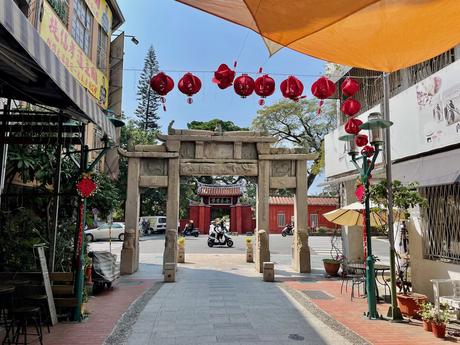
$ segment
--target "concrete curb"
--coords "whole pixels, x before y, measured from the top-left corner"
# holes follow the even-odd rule
[[[318,307],[299,291],[289,287],[282,283],[277,284],[280,288],[289,294],[299,303],[310,312],[313,314],[321,321],[337,333],[349,341],[353,344],[358,345],[372,345],[372,344],[344,325],[333,318],[328,314]]]
[[[104,342],[103,345],[123,345],[127,344],[128,339],[131,334],[132,329],[138,318],[150,299],[159,291],[163,284],[162,282],[156,282],[147,290],[136,300],[130,305],[128,309],[121,317],[117,322],[113,329],[111,333]]]

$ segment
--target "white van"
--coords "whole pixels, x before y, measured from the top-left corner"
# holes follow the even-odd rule
[[[160,232],[165,232],[166,228],[166,217],[164,216],[143,216],[145,217],[140,217],[139,224],[139,228],[141,233],[145,235],[152,234]]]

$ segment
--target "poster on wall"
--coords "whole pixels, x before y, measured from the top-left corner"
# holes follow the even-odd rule
[[[432,76],[417,84],[416,89],[417,101],[419,113],[419,122],[421,125],[421,152],[443,147],[460,141],[460,83],[450,82],[449,78],[439,75]]]

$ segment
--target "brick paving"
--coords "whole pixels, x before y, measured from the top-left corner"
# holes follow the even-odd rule
[[[347,292],[340,293],[341,280],[329,279],[318,277],[315,283],[310,282],[292,281],[287,280],[282,283],[288,287],[302,292],[307,291],[322,291],[334,298],[330,299],[308,299],[331,317],[339,322],[352,331],[372,344],[379,345],[395,344],[400,345],[426,345],[445,344],[451,342],[456,342],[460,339],[451,337],[444,340],[435,338],[431,332],[427,332],[423,330],[421,323],[416,321],[408,323],[393,323],[382,320],[369,320],[362,315],[367,311],[367,299],[357,298],[350,300],[350,287]],[[390,304],[383,303],[378,305],[378,310],[379,314],[386,315]]]
[[[115,325],[122,315],[136,299],[142,295],[147,290],[152,287],[156,280],[150,279],[135,279],[122,277],[113,290],[109,290],[89,299],[88,304],[89,315],[82,323],[59,323],[50,329],[52,333],[48,334],[45,329],[44,340],[44,344],[49,345],[102,345],[113,329]]]

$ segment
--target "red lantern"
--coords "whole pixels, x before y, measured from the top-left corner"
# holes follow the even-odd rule
[[[350,118],[346,123],[344,128],[346,132],[350,134],[357,135],[360,131],[360,130],[359,126],[363,124],[363,123],[361,120],[353,118]]]
[[[349,77],[345,79],[341,86],[342,93],[347,97],[351,97],[352,96],[358,91],[359,91],[360,86],[358,82],[355,80]]]
[[[230,69],[226,64],[221,64],[218,68],[216,72],[214,72],[214,77],[212,81],[217,84],[220,89],[225,89],[230,86],[231,86],[235,77],[235,71]]]
[[[359,112],[361,108],[361,104],[359,102],[352,98],[347,98],[343,103],[341,107],[341,111],[346,115],[349,116],[353,116]]]
[[[151,88],[159,95],[161,96],[161,101],[163,104],[163,110],[166,111],[166,107],[165,104],[166,100],[164,96],[166,96],[174,87],[174,83],[173,79],[162,72],[160,72],[151,78],[150,83]]]
[[[285,98],[288,98],[294,101],[297,101],[302,98],[305,98],[301,96],[303,92],[304,88],[303,84],[300,80],[293,76],[290,76],[280,84],[280,88],[282,93]]]
[[[361,154],[366,156],[368,157],[372,157],[374,154],[375,150],[373,146],[367,145],[363,147],[361,151]]]
[[[193,102],[192,97],[194,94],[198,93],[201,88],[201,82],[199,78],[195,76],[191,73],[186,73],[180,80],[178,83],[178,87],[181,92],[188,96],[187,102],[190,104]]]
[[[234,88],[235,92],[243,98],[244,98],[252,94],[254,90],[255,86],[255,82],[254,82],[253,78],[252,78],[246,74],[242,74],[242,75],[236,78],[234,82]]]
[[[317,113],[319,114],[321,112],[321,108],[324,103],[324,99],[325,99],[333,95],[336,91],[336,85],[332,81],[327,78],[323,76],[313,83],[311,87],[311,91],[314,96],[319,99],[320,99],[320,101]]]
[[[363,184],[361,184],[356,188],[355,193],[356,198],[357,196],[358,201],[362,203],[365,193],[365,188]]]
[[[264,105],[265,102],[263,98],[265,98],[273,94],[275,90],[275,83],[274,79],[267,75],[264,75],[256,79],[255,84],[255,93],[261,97],[259,101],[259,105]]]
[[[368,136],[364,134],[358,134],[355,138],[355,142],[358,147],[360,147],[364,146],[368,144]]]

